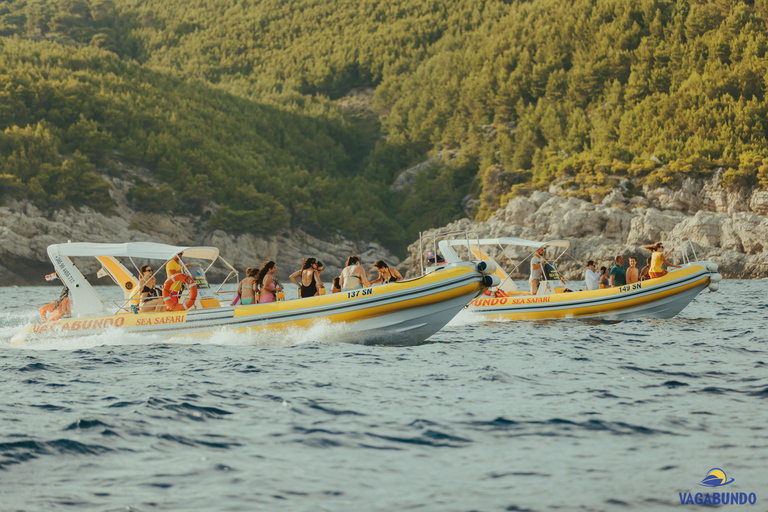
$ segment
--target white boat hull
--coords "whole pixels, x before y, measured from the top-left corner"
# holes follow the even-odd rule
[[[310,328],[320,323],[344,325],[335,341],[371,344],[400,345],[418,345],[443,327],[475,297],[484,290],[483,275],[475,269],[475,264],[469,262],[450,266],[440,271],[416,279],[354,291],[275,303],[219,307],[177,312],[149,313],[72,318],[28,326],[11,340],[16,344],[33,342],[36,338],[60,337],[65,338],[100,334],[116,328],[128,333],[138,333],[174,337],[203,336],[222,331],[245,333],[260,331],[282,331]]]
[[[503,298],[492,298],[480,297],[470,303],[469,310],[490,319],[534,320],[564,318],[578,318],[614,321],[638,319],[671,318],[678,314],[702,291],[714,282],[719,281],[719,275],[707,269],[707,262],[698,262],[659,278],[621,287],[597,290],[532,296],[528,295],[519,295]]]

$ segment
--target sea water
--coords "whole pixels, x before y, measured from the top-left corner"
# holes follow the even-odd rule
[[[37,317],[37,307],[56,298],[58,288],[5,288],[0,291],[0,510],[89,510],[110,511],[201,510],[380,511],[405,510],[451,511],[642,510],[704,509],[697,505],[681,505],[681,493],[754,492],[758,503],[737,508],[768,510],[768,281],[725,281],[717,293],[702,292],[677,318],[607,324],[580,321],[482,322],[465,311],[422,346],[399,348],[338,343],[344,327],[321,324],[309,330],[251,336],[220,332],[203,339],[181,340],[115,332],[100,336],[53,340],[22,347],[10,345],[12,335]],[[733,482],[717,489],[698,485],[711,468],[721,468]]]

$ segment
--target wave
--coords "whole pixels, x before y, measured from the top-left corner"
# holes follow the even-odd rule
[[[111,448],[99,445],[90,445],[67,439],[60,439],[47,442],[34,441],[30,440],[2,443],[0,445],[0,469],[4,469],[12,465],[19,464],[26,461],[48,455],[96,455],[113,451]]]
[[[224,328],[211,333],[190,334],[181,336],[168,336],[160,334],[127,332],[120,330],[113,330],[89,336],[78,337],[58,336],[54,334],[28,342],[23,345],[10,345],[10,338],[18,331],[26,324],[4,328],[6,332],[0,331],[0,348],[9,348],[25,350],[59,350],[72,351],[107,346],[142,346],[162,344],[169,345],[194,345],[263,346],[286,347],[310,343],[345,343],[356,344],[360,343],[359,336],[344,324],[333,324],[324,319],[316,322],[309,327],[290,327],[278,330],[248,331],[244,332],[234,331]]]

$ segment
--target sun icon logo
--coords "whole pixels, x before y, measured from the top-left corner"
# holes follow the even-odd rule
[[[707,474],[704,478],[699,485],[703,486],[712,487],[716,487],[726,485],[731,483],[735,480],[732,477],[729,481],[725,473],[722,469],[716,468],[712,468]]]

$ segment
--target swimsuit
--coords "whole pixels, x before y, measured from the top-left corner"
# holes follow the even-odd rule
[[[249,305],[252,303],[254,303],[255,297],[245,298],[242,297],[242,293],[241,292],[240,301],[243,305]],[[241,290],[246,289],[248,289],[254,291],[254,287],[243,286],[242,285]]]
[[[159,296],[157,289],[153,288],[149,288],[149,287],[145,285],[141,290],[141,294],[147,293],[149,295],[148,296],[141,299],[141,304],[143,304]]]
[[[261,295],[259,297],[258,303],[267,303],[274,302],[274,294],[272,293],[269,293]]]
[[[361,277],[356,275],[350,274],[344,279],[344,282],[346,282],[346,279],[351,278],[353,277],[358,279],[361,283],[356,286],[352,287],[347,287],[342,285],[342,290],[351,290],[362,289],[363,287],[362,283],[362,279]]]
[[[310,284],[305,286],[300,282],[299,290],[299,294],[300,298],[312,297],[316,295],[318,291],[314,275],[313,274],[312,279]]]

